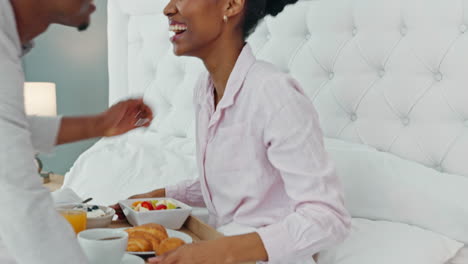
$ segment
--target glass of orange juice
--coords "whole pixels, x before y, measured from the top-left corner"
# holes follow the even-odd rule
[[[87,212],[83,209],[75,209],[57,208],[58,212],[68,221],[73,228],[76,234],[86,229],[87,221]]]

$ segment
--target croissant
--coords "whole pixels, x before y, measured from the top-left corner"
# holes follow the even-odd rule
[[[167,239],[168,235],[165,227],[161,225],[154,223],[147,223],[149,224],[145,224],[134,228],[138,230],[141,229],[148,230],[146,229],[158,230],[162,232]]]
[[[140,252],[151,251],[153,250],[153,246],[149,240],[142,236],[133,236],[131,237],[129,236],[127,247],[127,251],[136,252]]]
[[[135,240],[137,241],[138,246],[135,246],[137,250],[131,250],[127,249],[127,251],[132,251],[136,252],[143,251],[154,251],[158,248],[161,241],[161,239],[154,235],[153,234],[141,231],[134,231],[130,233],[129,234],[129,238],[127,239],[133,244],[129,243],[128,242],[129,248],[131,244],[132,246],[136,245],[133,242]],[[144,240],[149,243],[144,243],[139,240]]]
[[[169,238],[168,238],[162,241],[156,251],[156,252],[158,255],[162,255],[166,253],[167,252],[174,250],[179,247],[185,244],[185,243],[182,239],[173,237]]]
[[[129,234],[128,241],[127,251],[135,252],[154,251],[159,247],[161,241],[165,240],[168,237],[166,229],[163,226],[153,223],[142,225],[124,230]]]
[[[158,224],[152,223],[148,223],[150,224],[146,224],[128,229],[125,231],[130,234],[129,235],[133,232],[137,232],[138,231],[148,233],[153,235],[157,237],[161,241],[169,237],[168,236],[166,229],[162,226]]]

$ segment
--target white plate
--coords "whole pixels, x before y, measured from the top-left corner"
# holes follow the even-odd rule
[[[193,239],[188,235],[182,232],[170,229],[166,229],[167,233],[169,237],[174,237],[182,239],[185,243],[192,243],[193,241]],[[155,253],[154,251],[142,252],[133,252],[127,251],[127,253],[135,255],[142,256],[155,255]],[[129,228],[127,228],[120,228],[118,229],[125,230]]]
[[[136,256],[129,254],[125,254],[123,258],[121,263],[119,264],[143,264],[145,263],[143,259],[137,256]]]

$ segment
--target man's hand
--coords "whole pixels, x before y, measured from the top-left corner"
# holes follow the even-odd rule
[[[140,127],[148,127],[151,123],[153,118],[153,114],[151,110],[143,101],[143,99],[132,99],[120,102],[116,104],[100,115],[98,120],[99,120],[97,125],[101,128],[103,132],[103,136],[109,137],[123,134],[133,129]]]
[[[113,136],[120,135],[138,127],[148,127],[151,123],[153,118],[153,114],[150,108],[144,103],[142,98],[137,99],[132,99],[120,102],[110,108],[101,114],[95,116],[75,117],[63,117],[61,123],[56,143],[59,144],[58,145],[96,137]]]

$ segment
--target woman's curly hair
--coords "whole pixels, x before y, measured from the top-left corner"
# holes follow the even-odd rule
[[[286,5],[295,3],[299,0],[246,0],[244,17],[242,29],[244,40],[254,31],[260,20],[264,18],[267,15],[275,16],[283,10]]]

